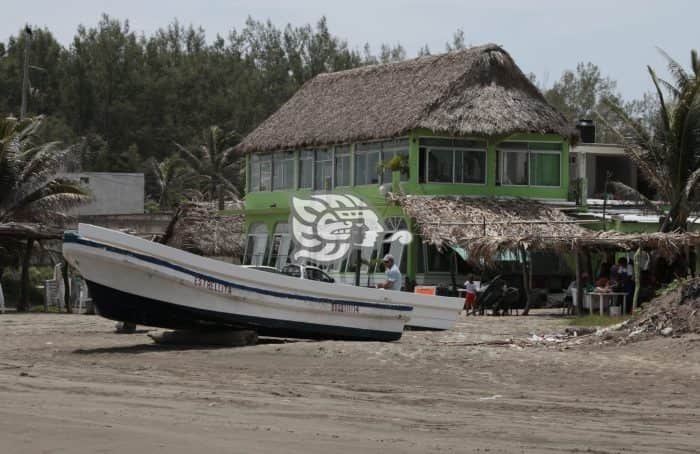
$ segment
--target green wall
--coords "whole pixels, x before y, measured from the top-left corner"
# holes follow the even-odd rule
[[[569,183],[569,144],[564,138],[554,135],[520,134],[507,137],[501,140],[545,141],[555,141],[563,143],[560,164],[560,187],[506,186],[496,186],[496,145],[500,140],[487,140],[487,176],[485,184],[463,184],[419,183],[419,137],[428,137],[445,136],[420,129],[408,133],[410,171],[408,180],[400,183],[404,193],[419,195],[454,195],[492,197],[518,197],[563,200],[567,198]],[[267,226],[271,241],[277,222],[288,222],[290,202],[292,195],[307,196],[313,192],[310,188],[299,190],[285,190],[247,193],[245,200],[246,230],[253,222],[263,222]],[[404,216],[400,207],[391,204],[379,193],[379,184],[334,188],[331,193],[353,194],[364,200],[374,208],[382,219],[391,216]],[[417,267],[417,255],[418,245],[414,243],[407,249],[407,273],[410,277],[415,278]],[[354,155],[355,147],[351,144],[351,179],[355,181]],[[298,181],[298,166],[295,166],[295,176],[294,181]],[[413,229],[413,221],[406,219],[409,228]],[[246,169],[246,181],[248,177],[249,169],[247,164]]]

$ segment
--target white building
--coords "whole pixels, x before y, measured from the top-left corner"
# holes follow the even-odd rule
[[[89,189],[92,199],[90,203],[75,208],[72,213],[80,216],[99,215],[140,214],[144,213],[145,185],[144,174],[140,173],[80,172],[78,173],[65,173],[60,175],[61,177],[76,180]]]

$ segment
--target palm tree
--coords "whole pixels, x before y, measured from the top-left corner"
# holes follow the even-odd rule
[[[238,197],[240,193],[237,187],[240,183],[241,160],[234,153],[232,141],[233,133],[226,134],[217,126],[212,126],[203,131],[203,142],[194,149],[190,150],[180,144],[174,143],[195,172],[203,178],[202,192],[209,201],[218,200],[218,208],[223,211],[226,193]]]
[[[620,106],[609,101],[606,103],[619,118],[624,126],[624,131],[610,127],[618,136],[629,155],[659,194],[669,206],[660,229],[661,232],[682,231],[687,230],[687,222],[700,178],[700,61],[696,50],[691,51],[691,72],[687,71],[676,61],[667,54],[660,50],[668,63],[668,69],[674,79],[672,83],[659,78],[652,68],[647,67],[657,94],[660,108],[657,131],[649,131],[639,122],[629,117]],[[664,92],[669,93],[670,99],[666,99]]]
[[[25,222],[59,224],[66,219],[66,210],[88,201],[89,197],[83,188],[77,183],[57,176],[67,151],[60,149],[57,142],[36,144],[36,134],[41,124],[42,117],[19,120],[9,117],[0,119],[0,223],[15,222]],[[18,241],[5,241],[3,245],[9,256],[21,257],[22,271],[22,292],[17,310],[26,310],[28,306],[28,267],[34,242],[30,238],[23,245]]]
[[[160,162],[154,161],[151,162],[152,170],[158,186],[158,201],[160,210],[164,211],[172,208],[179,203],[183,197],[191,198],[195,195],[193,190],[201,183],[201,178],[191,170],[181,158],[174,154]]]

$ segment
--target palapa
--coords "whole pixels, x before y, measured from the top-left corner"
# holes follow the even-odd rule
[[[204,256],[242,258],[245,246],[244,225],[244,214],[220,214],[208,203],[183,203],[177,210],[162,239],[161,243]]]
[[[515,133],[552,133],[575,139],[577,134],[563,115],[553,108],[503,48],[493,43],[438,55],[426,56],[397,63],[370,66],[334,73],[320,74],[305,84],[294,96],[243,140],[236,148],[243,152],[268,151],[338,144],[401,136],[410,131],[422,128],[453,136],[506,137]]]
[[[478,257],[490,260],[501,250],[516,250],[520,245],[528,249],[546,249],[564,246],[560,243],[553,244],[550,239],[572,239],[584,235],[586,230],[560,210],[552,206],[537,201],[525,199],[506,199],[439,196],[407,196],[394,197],[408,215],[415,220],[419,233],[424,241],[440,248],[459,246],[467,250],[472,257]]]
[[[493,262],[499,251],[515,251],[519,249],[568,252],[582,249],[597,250],[615,249],[629,251],[640,249],[657,251],[662,256],[670,258],[682,252],[687,247],[693,247],[700,244],[700,232],[629,234],[610,231],[593,231],[582,227],[581,223],[554,206],[533,200],[436,196],[391,195],[392,199],[397,202],[414,221],[423,241],[442,249],[452,246],[459,246],[468,251],[471,257]]]

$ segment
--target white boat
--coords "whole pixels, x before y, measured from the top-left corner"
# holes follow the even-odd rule
[[[173,329],[191,329],[220,325],[252,329],[263,335],[291,337],[390,341],[399,339],[412,311],[412,306],[396,302],[393,293],[368,289],[306,281],[287,276],[271,274],[198,256],[187,252],[111,230],[81,223],[77,232],[67,232],[64,238],[63,253],[68,262],[77,269],[87,282],[93,301],[101,315],[110,319]]]
[[[67,232],[64,238],[63,253],[70,264],[76,268],[87,281],[91,296],[101,315],[116,320],[174,329],[190,329],[220,325],[252,329],[263,335],[306,338],[320,338],[392,341],[400,338],[405,324],[415,313],[419,314],[417,326],[434,329],[447,329],[453,326],[462,303],[460,299],[429,296],[302,280],[293,277],[268,273],[198,256],[181,250],[108,229],[80,223],[78,232]]]

